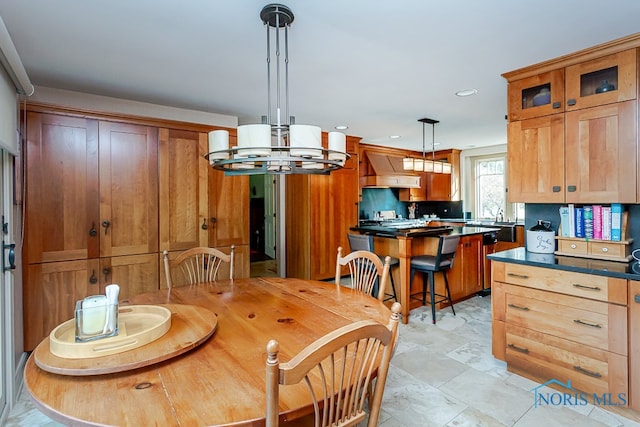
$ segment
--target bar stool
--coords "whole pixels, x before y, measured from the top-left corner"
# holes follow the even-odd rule
[[[420,293],[409,295],[412,298],[421,300],[423,305],[426,305],[426,298],[427,276],[428,274],[429,285],[430,301],[432,316],[432,323],[436,324],[435,311],[435,304],[444,301],[448,301],[455,316],[455,311],[451,297],[446,272],[452,268],[460,237],[459,235],[443,235],[439,237],[438,250],[436,255],[423,255],[412,257],[410,265],[410,288],[412,284],[415,272],[419,271],[423,273],[423,288],[421,294],[422,298],[414,297]],[[444,278],[446,295],[435,294],[435,272],[442,272]],[[436,297],[441,298],[436,301]]]
[[[348,233],[347,234],[351,252],[363,250],[375,253],[373,249],[373,235],[355,234]],[[390,278],[393,294],[385,294],[389,297],[383,300],[386,301],[393,299],[398,302],[394,281],[393,276],[390,271]],[[399,266],[399,258],[390,257],[390,269],[396,266]],[[384,262],[384,257],[380,255],[377,256]]]

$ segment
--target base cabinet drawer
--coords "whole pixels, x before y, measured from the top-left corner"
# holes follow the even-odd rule
[[[595,393],[599,395],[610,393],[615,397],[622,396],[626,401],[628,394],[628,378],[627,357],[610,352],[596,349],[570,341],[511,325],[506,325],[506,361],[511,369],[533,373],[542,383],[554,378],[563,383],[570,379],[572,388],[588,393]]]

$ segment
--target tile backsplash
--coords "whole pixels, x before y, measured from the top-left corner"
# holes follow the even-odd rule
[[[360,205],[360,219],[371,219],[374,211],[389,210],[393,210],[398,214],[407,219],[409,202],[403,202],[399,201],[399,189],[391,188],[364,188],[362,191],[362,199]],[[444,218],[463,218],[462,202],[416,202],[417,208],[416,216],[420,217],[425,214],[435,214],[439,217]]]

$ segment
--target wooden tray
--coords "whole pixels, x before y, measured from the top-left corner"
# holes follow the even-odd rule
[[[97,357],[73,358],[66,358],[55,355],[51,350],[51,337],[46,338],[36,348],[33,353],[34,361],[38,367],[46,371],[57,374],[79,376],[105,374],[125,371],[146,366],[166,360],[184,353],[196,347],[208,339],[215,331],[217,327],[217,316],[209,310],[198,306],[175,304],[157,305],[168,309],[171,313],[170,327],[166,333],[157,339],[137,348]],[[98,344],[117,337],[113,337],[87,343],[77,343],[78,345],[91,344]],[[143,306],[121,306],[120,310],[130,307],[145,307]]]
[[[118,313],[119,335],[85,342],[75,342],[75,320],[72,319],[61,324],[50,333],[50,350],[52,354],[59,357],[76,359],[102,357],[138,348],[159,338],[169,330],[171,325],[171,311],[164,307],[157,305],[133,305],[120,307]]]

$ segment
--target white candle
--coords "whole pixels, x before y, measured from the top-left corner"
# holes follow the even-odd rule
[[[295,125],[290,125],[289,132],[289,137],[290,155],[297,157],[308,157],[315,158],[322,157],[321,147],[322,149],[321,128],[317,126],[293,124]]]
[[[346,159],[346,155],[342,153],[346,153],[346,135],[340,132],[329,132],[328,137],[328,146],[329,150],[341,152],[339,153],[329,153],[328,158],[330,160],[334,160],[341,161],[343,164]]]
[[[107,299],[105,295],[96,295],[84,299],[82,303],[82,316],[81,331],[83,335],[94,335],[102,332],[106,323],[107,303]]]
[[[251,124],[251,125],[238,126],[238,148],[242,148],[242,150],[238,150],[238,157],[261,156],[269,156],[271,153],[271,126],[267,124]]]
[[[209,132],[208,137],[208,141],[209,153],[222,150],[229,150],[229,132],[225,130],[217,130]],[[209,160],[221,159],[228,159],[228,153],[218,153],[210,155]]]

